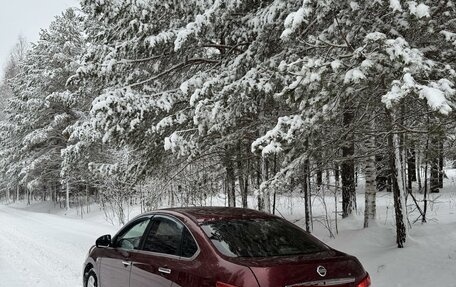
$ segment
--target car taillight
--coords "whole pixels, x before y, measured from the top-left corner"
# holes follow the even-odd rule
[[[371,280],[369,274],[356,286],[359,287],[367,287],[371,286]]]
[[[217,282],[216,285],[216,287],[239,287],[237,286],[236,286],[229,284],[221,282]]]

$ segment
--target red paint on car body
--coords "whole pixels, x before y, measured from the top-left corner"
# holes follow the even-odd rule
[[[165,209],[140,215],[124,226],[107,246],[92,247],[84,266],[84,281],[90,269],[97,275],[98,287],[229,287],[294,287],[317,286],[354,287],[369,287],[371,283],[367,273],[356,258],[333,249],[324,244],[311,235],[284,220],[269,214],[249,209],[217,207],[177,208]],[[290,237],[279,238],[272,238],[267,242],[260,236],[257,240],[263,239],[263,244],[255,241],[255,233],[274,234],[279,237],[281,228],[294,235],[288,247],[285,240],[290,241]],[[298,253],[305,249],[305,254]],[[313,248],[306,249],[307,244]],[[253,231],[253,237],[248,234]],[[270,254],[274,256],[264,256]]]

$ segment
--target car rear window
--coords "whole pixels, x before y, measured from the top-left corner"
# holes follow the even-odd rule
[[[201,225],[202,229],[218,250],[223,254],[230,257],[261,257],[284,256],[289,256],[314,253],[328,250],[328,247],[312,237],[302,230],[284,220],[274,218],[264,219],[260,218],[258,219],[235,219],[206,222]]]

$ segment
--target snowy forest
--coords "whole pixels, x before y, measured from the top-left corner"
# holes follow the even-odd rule
[[[21,37],[11,53],[0,84],[0,197],[5,201],[52,201],[64,208],[81,208],[97,203],[124,223],[127,205],[138,205],[145,211],[167,206],[196,206],[204,204],[215,195],[224,194],[226,206],[248,207],[275,214],[278,197],[291,194],[304,199],[305,228],[311,232],[313,223],[312,204],[316,198],[333,198],[335,210],[327,211],[324,222],[331,233],[335,224],[357,211],[364,213],[364,227],[369,227],[376,217],[376,194],[389,191],[393,196],[397,247],[404,247],[409,222],[427,222],[428,194],[440,192],[445,177],[444,166],[453,166],[456,154],[456,2],[452,0],[401,1],[397,0],[351,1],[317,0],[82,0],[79,8],[68,9],[41,31],[39,41],[29,43]],[[361,178],[364,210],[356,196]],[[417,212],[419,218],[407,216],[410,206]]]

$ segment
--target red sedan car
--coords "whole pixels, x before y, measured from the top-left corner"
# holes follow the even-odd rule
[[[332,249],[305,231],[285,220],[272,215],[248,209],[216,207],[176,208],[160,210],[138,216],[123,227],[112,239],[110,235],[101,236],[91,249],[84,265],[83,287],[280,287],[328,286],[351,287],[370,287],[370,278],[358,260],[354,257]]]

